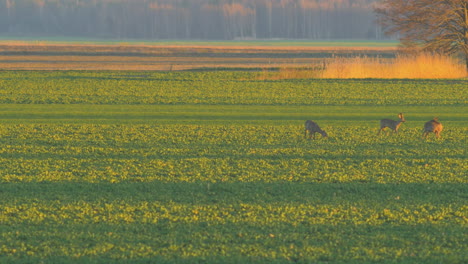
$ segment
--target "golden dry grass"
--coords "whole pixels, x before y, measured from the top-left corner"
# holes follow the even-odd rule
[[[393,78],[400,79],[432,79],[455,78],[463,78],[468,76],[464,65],[452,57],[435,54],[422,53],[415,55],[401,55],[392,60],[377,58],[358,57],[352,58],[335,58],[329,61],[321,75],[322,78],[384,78],[389,79]]]

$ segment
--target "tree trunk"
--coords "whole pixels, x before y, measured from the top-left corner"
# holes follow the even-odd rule
[[[468,54],[465,54],[465,60],[466,72],[468,76]]]
[[[464,52],[465,57],[466,71],[468,75],[468,3],[465,3],[464,7],[463,5],[464,11],[464,17],[465,21],[464,30],[464,47],[462,48],[462,52]]]

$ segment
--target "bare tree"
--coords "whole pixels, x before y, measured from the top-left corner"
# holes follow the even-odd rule
[[[375,9],[379,17],[379,22],[385,29],[387,34],[398,34],[403,45],[407,47],[422,47],[423,50],[446,54],[451,54],[462,53],[465,59],[468,72],[468,0],[384,0],[380,6]]]

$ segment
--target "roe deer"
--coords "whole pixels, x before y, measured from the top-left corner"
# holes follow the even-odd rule
[[[406,121],[404,118],[403,113],[399,113],[398,116],[400,120],[396,121],[389,119],[384,119],[380,120],[380,129],[378,133],[379,134],[387,127],[391,129],[396,133],[398,132],[398,130],[402,123]]]
[[[319,133],[324,137],[328,137],[327,133],[320,128],[317,123],[314,122],[310,120],[307,120],[305,123],[305,139],[307,136],[307,130],[309,133],[309,140],[313,136],[315,140],[315,133]]]
[[[427,138],[428,134],[432,132],[435,133],[435,134],[437,138],[440,137],[440,134],[443,128],[442,124],[438,121],[438,117],[434,117],[433,119],[425,123],[423,131],[423,137]]]

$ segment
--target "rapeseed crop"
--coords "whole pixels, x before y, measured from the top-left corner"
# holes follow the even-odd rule
[[[0,262],[16,263],[33,262],[65,263],[142,262],[251,262],[255,263],[318,262],[439,262],[462,263],[468,257],[465,230],[468,222],[466,137],[467,131],[466,80],[441,81],[421,80],[312,80],[259,82],[252,73],[226,72],[129,73],[124,72],[0,72],[0,185]],[[406,120],[397,133],[378,134],[380,118],[392,118],[404,111]],[[304,122],[307,118],[317,121],[330,137],[310,140],[304,138]],[[422,138],[423,124],[437,115],[445,127],[440,137]]]

